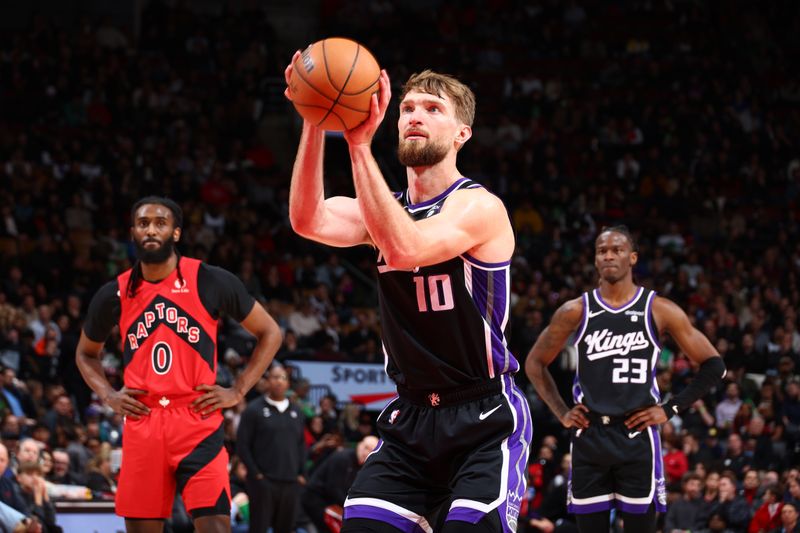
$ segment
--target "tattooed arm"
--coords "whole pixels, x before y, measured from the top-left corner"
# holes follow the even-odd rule
[[[586,428],[589,424],[588,419],[582,414],[589,411],[584,405],[579,404],[571,409],[567,406],[559,394],[555,383],[547,367],[561,352],[570,336],[580,326],[583,315],[583,303],[581,297],[564,303],[555,313],[549,324],[541,333],[528,355],[525,366],[527,376],[533,384],[537,392],[565,428],[573,427]]]

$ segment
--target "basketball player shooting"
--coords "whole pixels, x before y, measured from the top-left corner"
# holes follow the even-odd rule
[[[323,178],[324,131],[304,120],[290,188],[290,220],[295,231],[306,238],[337,247],[368,245],[375,248],[382,335],[387,373],[397,386],[398,397],[389,403],[376,421],[381,440],[356,478],[345,503],[343,533],[415,531],[430,533],[515,532],[523,492],[532,424],[527,402],[513,382],[520,365],[506,347],[503,331],[508,318],[509,268],[515,242],[507,211],[500,200],[477,183],[461,175],[456,166],[457,153],[471,137],[475,106],[473,91],[454,78],[427,70],[409,77],[400,96],[398,128],[398,157],[407,170],[408,189],[394,193],[388,187],[371,152],[371,141],[384,118],[391,98],[388,74],[381,72],[378,95],[372,97],[369,117],[360,125],[344,132],[350,153],[356,197],[324,197]],[[287,85],[291,77],[291,64],[286,70]]]
[[[536,341],[526,361],[526,372],[539,394],[565,428],[571,429],[571,476],[568,488],[568,510],[576,515],[580,533],[605,533],[609,531],[610,509],[615,508],[622,513],[625,531],[639,533],[656,532],[656,511],[666,512],[666,498],[658,426],[705,395],[722,380],[726,371],[721,358],[707,338],[691,324],[685,312],[673,302],[633,283],[632,270],[638,259],[635,241],[626,226],[616,226],[603,230],[595,241],[595,265],[600,277],[598,288],[562,305]],[[693,381],[670,401],[662,404],[655,378],[655,367],[664,333],[668,333],[699,370]],[[572,335],[579,356],[573,391],[575,406],[570,409],[561,398],[547,366],[556,358]]]

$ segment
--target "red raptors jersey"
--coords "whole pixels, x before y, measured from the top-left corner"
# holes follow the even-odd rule
[[[179,258],[183,283],[179,280],[177,267],[169,276],[157,283],[141,280],[133,298],[129,298],[127,292],[128,281],[132,271],[128,270],[117,277],[121,307],[119,324],[123,347],[124,384],[128,387],[148,391],[149,395],[173,397],[187,395],[198,395],[194,388],[201,384],[214,384],[216,379],[216,354],[217,320],[212,317],[202,304],[197,283],[200,260]]]

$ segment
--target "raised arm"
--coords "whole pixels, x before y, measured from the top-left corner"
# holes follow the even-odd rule
[[[571,334],[577,330],[581,323],[583,316],[583,303],[581,297],[564,303],[558,308],[548,326],[542,331],[527,357],[525,367],[526,373],[539,395],[548,406],[564,427],[572,427],[585,428],[589,426],[589,420],[582,414],[589,410],[581,403],[570,409],[559,394],[557,387],[547,367],[561,353]]]
[[[371,243],[368,233],[362,219],[358,203],[354,198],[336,197],[325,199],[323,177],[324,131],[304,120],[303,127],[291,179],[289,207],[290,221],[295,232],[302,236],[331,246],[344,247]],[[292,66],[299,52],[297,52],[285,72],[287,87],[290,82]],[[288,87],[284,94],[290,99]]]
[[[407,269],[439,263],[478,248],[476,258],[489,262],[499,262],[509,260],[514,250],[514,237],[505,207],[499,199],[484,189],[458,190],[448,198],[441,212],[435,216],[414,222],[400,205],[390,190],[371,151],[372,139],[384,117],[391,97],[388,75],[384,71],[381,75],[379,95],[373,96],[370,116],[363,124],[344,133],[349,145],[354,182],[363,222],[373,242],[381,251],[388,266],[400,269]]]

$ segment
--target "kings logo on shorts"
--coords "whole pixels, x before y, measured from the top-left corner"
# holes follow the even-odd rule
[[[511,531],[516,531],[520,506],[521,497],[516,492],[509,490],[507,494],[506,507],[506,521]]]

